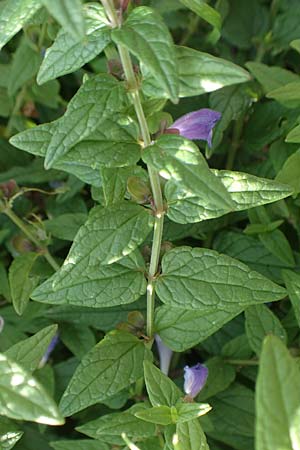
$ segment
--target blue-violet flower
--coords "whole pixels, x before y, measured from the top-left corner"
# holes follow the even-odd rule
[[[52,339],[48,347],[41,360],[39,364],[39,368],[43,367],[47,362],[49,358],[51,353],[52,353],[59,341],[59,337],[57,333]]]
[[[193,398],[197,396],[197,395],[204,386],[206,382],[208,375],[208,371],[207,367],[199,363],[192,367],[185,366],[184,371],[184,390],[187,395]]]
[[[165,345],[162,340],[158,334],[155,334],[155,339],[158,351],[160,362],[160,368],[162,372],[166,375],[168,375],[171,360],[173,352],[170,348]]]
[[[215,125],[221,118],[221,113],[210,109],[200,109],[200,110],[188,113],[184,115],[175,121],[165,132],[174,132],[178,131],[180,135],[187,138],[191,140],[197,139],[206,140],[210,147],[212,143],[212,131]]]

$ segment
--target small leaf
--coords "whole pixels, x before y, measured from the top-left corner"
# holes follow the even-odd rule
[[[180,0],[186,7],[190,9],[203,19],[213,26],[217,31],[218,32],[218,36],[220,35],[221,27],[221,18],[220,13],[205,2],[205,0]]]
[[[64,29],[60,30],[52,46],[46,50],[46,53],[38,74],[37,79],[38,84],[42,84],[50,80],[75,71],[101,53],[103,49],[107,46],[110,41],[110,32],[107,23],[106,17],[103,9],[100,5],[94,4],[87,4],[85,10],[86,40],[78,40],[78,37],[74,38],[74,36]]]
[[[293,188],[294,194],[298,194],[300,191],[300,150],[298,150],[289,157],[285,162],[283,166],[276,176],[276,180],[279,182],[289,184]]]
[[[178,416],[177,423],[183,423],[189,421],[190,421],[206,414],[211,410],[211,406],[209,404],[201,403],[187,403],[180,402],[176,405],[177,413],[178,411]]]
[[[269,334],[273,334],[279,338],[285,343],[287,343],[287,337],[286,332],[276,315],[265,305],[256,305],[246,309],[245,314],[246,321],[245,324],[246,333],[248,338],[249,343],[253,351],[255,351],[259,356],[264,338]]]
[[[242,311],[242,307],[237,307],[235,311],[230,312],[221,310],[219,311],[214,309],[188,310],[180,308],[172,308],[169,306],[162,306],[156,309],[155,322],[155,328],[166,345],[174,351],[181,352],[186,350],[203,341],[210,336]]]
[[[300,143],[300,125],[298,125],[290,131],[287,136],[285,141],[289,143]]]
[[[51,325],[41,330],[34,335],[28,338],[17,343],[8,349],[5,353],[7,357],[12,359],[22,366],[25,369],[29,372],[32,372],[38,368],[41,361],[51,342],[53,338],[57,332],[57,325]]]
[[[112,445],[122,445],[124,441],[121,437],[122,433],[126,433],[129,439],[144,439],[153,436],[155,433],[155,426],[138,419],[135,415],[135,411],[144,410],[145,408],[143,404],[136,404],[125,411],[104,415],[98,418],[76,428],[76,430],[90,437],[94,438]]]
[[[16,257],[13,261],[9,269],[9,280],[12,299],[13,305],[16,311],[20,315],[22,315],[28,303],[31,294],[33,290],[36,286],[39,278],[36,276],[30,276],[30,273],[34,264],[36,260],[39,255],[36,253],[30,252]]]
[[[173,382],[156,367],[149,361],[144,361],[144,374],[146,386],[150,402],[154,406],[160,406],[162,405],[171,407],[175,405],[179,398],[183,397],[183,394]]]
[[[93,332],[90,328],[83,324],[70,324],[64,323],[60,331],[60,337],[65,346],[79,359],[80,359],[96,344],[96,340]]]
[[[281,67],[273,66],[268,66],[259,62],[247,62],[246,66],[262,86],[265,93],[272,91],[285,85],[292,82],[299,81],[299,76],[292,72]]]
[[[85,26],[82,9],[82,4],[81,0],[42,0],[44,6],[48,9],[50,13],[61,25],[61,26],[77,40],[83,39],[85,35]]]
[[[0,18],[0,50],[26,23],[40,8],[41,6],[40,0],[9,0],[4,3],[1,9]]]
[[[155,406],[151,408],[142,410],[135,413],[135,416],[147,422],[163,425],[168,425],[172,423],[174,423],[173,417],[174,413],[170,407],[163,405],[159,406]]]
[[[286,450],[298,450],[300,447],[299,433],[300,429],[299,425],[295,421],[296,417],[299,417],[300,401],[297,393],[300,391],[300,382],[299,369],[295,361],[290,355],[284,344],[276,336],[267,336],[264,342],[262,350],[256,389],[256,412],[257,416],[256,425],[256,450],[273,450],[278,448]]]
[[[64,423],[64,420],[60,414],[53,400],[48,395],[42,386],[28,373],[20,366],[0,353],[0,414],[18,420],[26,420],[49,425],[60,425]]]
[[[268,91],[267,98],[275,99],[278,102],[284,106],[288,108],[298,108],[300,103],[300,80],[298,81],[292,82],[285,85],[269,92]]]
[[[142,6],[134,9],[120,29],[113,29],[112,38],[116,44],[120,44],[124,46],[145,65],[171,100],[176,102],[178,97],[178,83],[177,68],[175,56],[175,50],[172,38],[167,27],[161,18],[155,11],[148,7]]]
[[[283,279],[287,289],[289,297],[293,306],[294,312],[299,326],[300,328],[300,276],[298,273],[290,271],[291,270],[283,270],[282,273]]]
[[[286,293],[284,289],[238,261],[227,256],[219,254],[214,251],[202,248],[178,247],[166,253],[162,261],[162,274],[156,279],[156,287],[157,293],[161,300],[168,305],[192,310],[197,309],[209,311],[218,310],[234,312],[238,307],[242,308],[254,304],[278,300],[284,297]]]
[[[60,239],[66,240],[73,241],[77,233],[81,226],[83,226],[87,219],[87,215],[83,213],[66,213],[45,221],[43,223],[48,233],[51,233],[51,235]]]
[[[0,417],[0,446],[1,450],[11,450],[14,446],[21,438],[23,434],[23,431],[22,431],[17,427],[15,423],[9,420],[4,417]]]
[[[200,425],[199,421],[196,419],[191,421],[178,423],[176,427],[176,433],[173,438],[174,450],[209,450],[205,435]]]

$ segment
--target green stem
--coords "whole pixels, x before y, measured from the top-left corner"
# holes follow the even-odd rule
[[[55,271],[59,270],[59,266],[51,255],[46,247],[42,245],[39,241],[29,229],[26,225],[11,209],[7,208],[0,209],[7,217],[9,217],[12,222],[26,235],[31,242],[33,242],[36,247],[42,249],[42,254]]]
[[[161,246],[164,218],[164,207],[160,182],[159,174],[148,165],[148,172],[154,201],[155,217],[153,239],[150,263],[148,275],[147,298],[147,323],[146,327],[148,337],[152,338],[153,334],[155,299],[155,291],[154,282],[158,269],[159,258]],[[128,51],[125,47],[119,45],[117,46],[124,72],[130,97],[135,110],[139,125],[142,138],[144,143],[144,147],[151,145],[151,138],[140,97],[138,83],[136,79],[130,55]],[[101,0],[102,3],[111,22],[112,27],[120,27],[120,22],[113,4],[110,0]]]
[[[229,364],[243,366],[255,366],[259,365],[259,361],[257,360],[250,360],[228,359],[224,361]]]
[[[14,116],[18,114],[24,100],[26,93],[27,89],[27,85],[25,84],[22,88],[18,95],[17,95],[14,107],[12,111],[11,116],[9,120],[5,131],[4,134],[5,137],[8,138],[11,136],[12,128],[12,121],[14,117]]]
[[[228,155],[226,163],[226,170],[232,170],[234,163],[235,158],[240,145],[240,142],[243,129],[244,121],[244,114],[242,114],[242,116],[236,121],[234,125],[233,132],[232,144],[230,149]]]

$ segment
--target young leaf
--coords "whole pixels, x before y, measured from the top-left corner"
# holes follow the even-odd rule
[[[178,79],[174,45],[168,29],[162,19],[155,11],[150,8],[143,6],[134,9],[131,13],[126,21],[121,28],[112,30],[112,38],[116,44],[125,46],[132,54],[136,56],[155,78],[166,94],[172,101],[176,102],[178,98]]]
[[[253,351],[255,351],[259,356],[264,339],[268,334],[272,334],[280,338],[285,344],[287,341],[287,337],[286,332],[276,315],[265,305],[257,305],[246,308],[245,315],[246,320],[245,325],[246,332],[248,339],[249,343]]]
[[[209,450],[205,435],[198,420],[194,419],[195,420],[185,422],[181,422],[177,424],[176,429],[176,434],[173,439],[174,450]]]
[[[53,338],[57,332],[57,325],[51,325],[41,330],[34,335],[28,338],[17,343],[8,349],[5,353],[5,355],[13,360],[29,372],[32,372],[38,368],[43,356],[47,350]]]
[[[26,23],[40,8],[41,6],[40,0],[7,0],[1,8],[0,17],[0,50]]]
[[[186,7],[190,9],[203,19],[213,26],[217,31],[218,32],[218,36],[220,35],[221,27],[221,17],[219,12],[210,6],[204,1],[206,0],[180,0]]]
[[[38,74],[37,79],[38,84],[42,84],[50,80],[75,71],[101,53],[103,49],[107,46],[110,41],[110,31],[107,25],[106,17],[103,9],[100,5],[94,4],[87,4],[85,10],[86,36],[86,40],[79,40],[63,28],[59,32],[54,42],[51,47],[47,49],[46,53]]]
[[[262,350],[256,389],[256,450],[272,450],[281,448],[287,450],[296,450],[300,448],[300,424],[295,419],[299,413],[300,406],[300,402],[298,394],[300,390],[300,382],[299,369],[295,361],[290,355],[283,343],[276,336],[267,336],[264,342]]]
[[[126,93],[123,85],[110,75],[102,74],[90,78],[84,83],[69,103],[65,114],[56,123],[56,127],[55,132],[52,136],[46,151],[45,168],[50,168],[58,160],[63,156],[76,144],[88,137],[99,127],[100,123],[103,119],[112,118],[125,105],[126,99]]]
[[[33,290],[36,286],[38,282],[39,277],[35,276],[30,276],[31,271],[34,263],[39,255],[33,252],[30,252],[16,257],[13,261],[9,269],[9,279],[11,295],[14,308],[16,312],[20,315],[22,315],[28,303],[31,294]]]
[[[160,406],[162,405],[171,407],[175,405],[178,400],[183,397],[183,393],[179,389],[171,380],[170,378],[165,375],[156,367],[149,361],[144,361],[144,372],[145,382],[150,402],[154,406]]]
[[[114,331],[109,334],[92,349],[82,360],[75,372],[61,400],[60,407],[64,415],[68,416],[89,406],[102,401],[119,392],[143,376],[143,359],[151,359],[151,352],[145,347],[144,343],[134,336],[124,331]]]
[[[123,441],[120,434],[125,433],[131,439],[141,439],[153,436],[155,433],[155,426],[137,418],[134,412],[141,410],[143,411],[145,408],[143,404],[137,404],[125,411],[104,415],[98,418],[76,428],[76,430],[90,437],[94,438],[112,445],[122,445],[124,441]]]
[[[109,450],[109,448],[107,444],[94,440],[60,440],[58,441],[54,441],[50,442],[50,446],[55,450]]]
[[[300,80],[293,82],[289,83],[272,91],[267,94],[267,97],[274,99],[284,106],[288,108],[298,108],[300,103]]]
[[[273,66],[268,66],[259,62],[249,62],[245,65],[262,86],[265,93],[272,91],[285,85],[292,82],[299,81],[299,76],[292,72],[281,67]]]
[[[218,310],[234,312],[238,307],[242,308],[253,304],[279,300],[284,297],[286,293],[284,289],[238,261],[227,256],[219,254],[214,251],[202,248],[178,247],[166,253],[162,261],[162,274],[156,279],[156,287],[157,293],[161,300],[168,305],[192,310],[197,309],[209,311]]]
[[[62,425],[64,421],[53,400],[48,395],[42,386],[28,373],[20,366],[0,353],[0,414],[18,420],[27,420],[49,425]]]
[[[287,136],[285,141],[289,143],[299,143],[300,141],[300,125],[298,125],[290,131]]]
[[[72,35],[74,39],[78,41],[84,38],[85,34],[85,25],[84,21],[82,8],[82,4],[81,0],[42,0],[44,6],[48,9],[50,13],[61,25],[66,31]]]
[[[155,328],[166,345],[175,351],[180,352],[184,351],[203,341],[214,333],[226,323],[230,321],[242,311],[241,307],[237,306],[235,311],[230,312],[222,310],[219,311],[214,309],[189,310],[177,308],[172,308],[168,305],[157,308],[155,318]]]
[[[117,263],[109,265],[102,265],[98,262],[94,265],[87,265],[85,260],[75,266],[62,278],[62,272],[59,271],[37,288],[36,288],[31,297],[36,301],[60,305],[64,304],[97,308],[110,307],[134,302],[142,295],[146,292],[146,280],[144,274],[146,269],[144,261],[140,253],[137,251],[122,259]]]
[[[155,406],[151,408],[142,410],[135,413],[136,417],[147,422],[163,425],[168,425],[176,422],[177,414],[175,407],[170,407],[163,405],[160,406]]]
[[[293,306],[294,312],[299,326],[300,328],[300,276],[298,273],[290,271],[291,270],[283,270],[282,273],[283,279],[287,289],[289,297]]]
[[[233,205],[229,195],[220,181],[209,169],[205,160],[194,143],[178,135],[163,135],[157,140],[155,144],[148,147],[144,150],[143,157],[144,162],[150,165],[159,171],[160,175],[169,180],[166,184],[165,189],[165,193],[168,203],[168,209],[167,214],[170,219],[180,223],[189,223],[216,217],[230,211]],[[191,211],[190,203],[195,204],[195,212]]]
[[[196,419],[206,414],[211,410],[211,406],[209,404],[201,403],[202,404],[196,403],[187,403],[179,402],[176,406],[177,411],[178,415],[177,423],[182,423]]]

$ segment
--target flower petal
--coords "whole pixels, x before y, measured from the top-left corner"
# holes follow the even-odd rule
[[[208,376],[208,371],[207,367],[199,363],[192,367],[186,366],[184,369],[185,373],[184,374],[184,390],[186,394],[193,398],[196,397],[205,384]]]
[[[183,116],[175,121],[170,128],[179,130],[180,135],[189,139],[199,139],[206,140],[211,147],[212,132],[213,128],[218,120],[221,118],[221,113],[210,109],[202,109],[197,111],[191,112]]]

